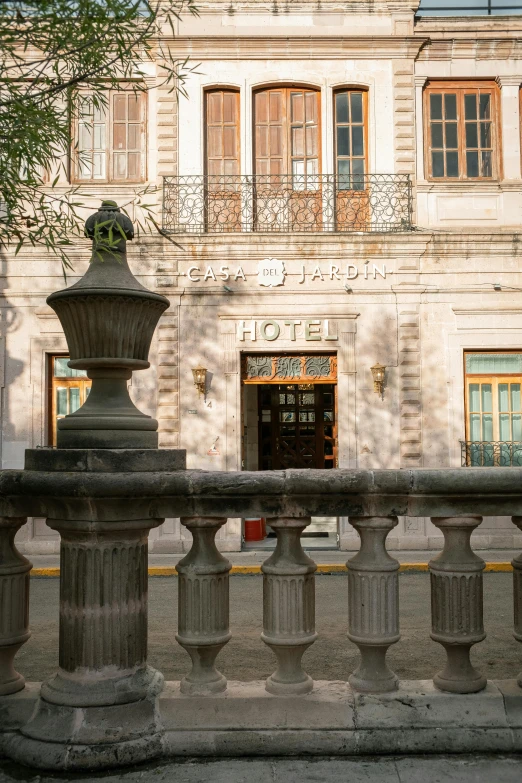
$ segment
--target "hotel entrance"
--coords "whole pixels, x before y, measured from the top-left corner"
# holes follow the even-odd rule
[[[263,384],[258,386],[258,422],[259,470],[277,470],[293,468],[308,468],[325,469],[334,467],[336,458],[335,385],[306,383],[302,384],[267,385]]]
[[[337,466],[337,362],[335,354],[309,355],[284,354],[262,356],[255,354],[242,356],[243,448],[243,469],[248,470],[331,469]],[[315,517],[303,535],[305,548],[338,548],[338,518]],[[245,520],[243,529],[244,549],[265,549],[275,547],[275,535],[253,520]]]

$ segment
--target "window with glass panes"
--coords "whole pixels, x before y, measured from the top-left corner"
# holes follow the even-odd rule
[[[364,176],[366,172],[366,130],[367,96],[366,91],[348,90],[335,92],[334,101],[335,147],[337,186],[339,190],[364,190]]]
[[[129,91],[122,92],[111,92],[106,106],[101,105],[88,95],[81,95],[78,118],[76,161],[76,178],[81,181],[134,182],[143,180],[145,175],[145,97],[143,93]]]
[[[50,356],[50,396],[49,437],[50,445],[56,446],[57,424],[58,420],[69,414],[73,413],[81,407],[87,398],[92,384],[85,370],[72,369],[68,366],[69,356]]]
[[[285,87],[278,87],[259,90],[254,93],[254,121],[255,129],[254,152],[255,174],[259,176],[270,176],[274,184],[280,183],[279,176],[290,179],[294,190],[318,189],[318,176],[321,172],[320,159],[320,92],[315,90]]]
[[[522,352],[497,353],[466,353],[465,358],[466,384],[466,440],[474,442],[522,442]]]
[[[480,85],[462,85],[458,83],[429,83],[425,91],[425,101],[427,168],[428,176],[433,179],[461,180],[466,179],[491,179],[498,177],[497,164],[496,134],[497,111],[497,89],[494,83],[484,83]]]

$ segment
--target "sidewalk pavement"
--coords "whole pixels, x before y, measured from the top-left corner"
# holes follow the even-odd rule
[[[292,759],[268,758],[204,760],[189,760],[93,774],[39,773],[17,765],[0,762],[0,783],[59,783],[72,783],[76,781],[92,781],[98,783],[115,783],[119,781],[131,783],[205,783],[210,780],[214,783],[330,783],[417,783],[514,783],[520,783],[522,776],[522,760],[520,756],[437,756],[358,758],[336,758]]]
[[[232,573],[247,574],[260,573],[260,565],[270,556],[270,550],[248,550],[240,552],[225,552],[224,554],[232,564]],[[354,556],[355,552],[326,549],[320,550],[309,550],[305,548],[306,552],[318,566],[318,573],[332,573],[344,571],[345,561]],[[439,553],[435,550],[389,551],[401,564],[401,571],[421,572],[428,570],[428,561]],[[518,554],[518,550],[477,550],[477,554],[485,560],[487,571],[510,572],[512,559]],[[174,554],[149,554],[149,576],[175,576],[175,566],[184,555],[182,552]],[[33,564],[32,576],[59,576],[59,554],[53,555],[27,555]]]

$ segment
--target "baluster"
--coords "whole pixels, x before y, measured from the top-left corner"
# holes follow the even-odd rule
[[[26,521],[25,517],[8,517],[0,516],[0,695],[12,694],[24,688],[25,680],[14,668],[13,662],[18,649],[29,639],[29,573],[33,565],[19,553],[14,543],[15,534]]]
[[[512,560],[513,572],[514,615],[514,638],[518,641],[522,643],[522,553]],[[514,516],[512,519],[514,524],[522,531],[522,516]],[[518,677],[517,681],[520,687],[522,687],[522,670]]]
[[[187,694],[209,695],[225,691],[227,684],[226,678],[215,667],[216,656],[232,636],[229,630],[229,572],[232,564],[218,552],[215,542],[215,536],[220,527],[226,523],[227,518],[192,517],[181,519],[181,523],[192,532],[193,542],[190,551],[177,565],[179,577],[178,624],[177,642],[190,654],[193,669],[181,682],[181,692]]]
[[[387,553],[385,543],[387,535],[398,523],[397,517],[350,517],[350,522],[359,534],[361,541],[360,551],[346,563],[348,571],[348,638],[358,646],[361,657],[360,665],[349,678],[350,685],[359,691],[378,693],[393,691],[398,687],[398,678],[389,668],[386,662],[386,654],[389,647],[400,639],[399,629],[398,562]]]
[[[303,551],[300,538],[305,527],[310,524],[310,518],[295,518],[279,517],[266,520],[276,533],[277,539],[275,551],[262,565],[263,579],[263,632],[260,637],[273,651],[277,659],[277,670],[266,680],[266,690],[277,695],[309,693],[313,688],[313,679],[302,669],[301,660],[304,653],[317,637],[315,630],[315,591],[314,574],[317,565]]]
[[[472,666],[470,659],[470,647],[486,638],[483,627],[483,579],[484,561],[471,550],[470,540],[473,530],[481,524],[482,517],[478,516],[460,517],[432,518],[432,523],[444,533],[444,546],[442,552],[430,561],[432,628],[431,638],[444,646],[447,658],[444,670],[436,674],[433,681],[439,689],[455,693],[471,693],[483,690],[488,680]]]

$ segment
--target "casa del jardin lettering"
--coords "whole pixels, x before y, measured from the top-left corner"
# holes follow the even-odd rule
[[[385,279],[394,271],[387,268],[385,263],[375,263],[368,261],[357,265],[352,263],[342,264],[316,264],[307,270],[305,264],[298,265],[289,273],[286,269],[283,261],[275,258],[267,258],[259,261],[255,274],[258,284],[265,287],[275,287],[284,285],[287,274],[297,275],[299,285],[307,282],[342,281],[352,281],[359,277],[365,280]],[[203,266],[192,265],[185,273],[187,278],[193,283],[220,282],[225,283],[230,282],[247,281],[247,276],[253,277],[250,273],[246,274],[242,266],[232,267],[225,265],[218,268],[211,265]]]

